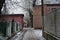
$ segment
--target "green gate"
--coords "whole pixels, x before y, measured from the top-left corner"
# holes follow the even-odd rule
[[[14,20],[13,18],[11,28],[11,33],[15,32],[14,31],[14,23],[15,25]]]
[[[3,34],[1,35],[6,36],[6,34],[7,22],[0,22],[0,34]]]

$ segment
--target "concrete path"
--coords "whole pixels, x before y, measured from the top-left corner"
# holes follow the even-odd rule
[[[16,34],[18,35],[14,35],[16,36],[11,39],[12,40],[45,40],[42,36],[42,30],[38,30],[30,29],[26,29],[28,30],[22,33],[20,32]]]
[[[23,40],[45,40],[42,36],[42,30],[28,30],[25,34]]]

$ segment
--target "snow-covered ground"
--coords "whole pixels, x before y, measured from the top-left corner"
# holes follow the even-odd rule
[[[42,30],[35,30],[32,28],[33,29],[30,28],[26,29],[28,28],[24,29],[25,30],[27,31],[20,32],[15,35],[11,40],[45,40],[42,36]]]

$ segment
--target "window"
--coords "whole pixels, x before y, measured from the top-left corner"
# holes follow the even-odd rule
[[[53,11],[57,9],[55,8],[50,9]]]
[[[18,32],[18,24],[16,24],[16,29]]]

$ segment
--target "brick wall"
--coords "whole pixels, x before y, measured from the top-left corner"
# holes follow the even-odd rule
[[[33,10],[33,27],[36,28],[42,28],[42,19],[41,8],[40,6],[35,6]]]
[[[19,23],[23,23],[23,18],[22,14],[16,15],[18,14],[14,15],[0,15],[0,22],[3,22],[1,21],[5,22],[9,22],[10,21],[11,22],[14,18],[14,21],[18,23],[19,21]]]
[[[45,15],[51,12],[52,10],[52,9],[56,8],[60,8],[60,6],[56,5],[53,6],[49,5],[50,6],[44,5],[44,13]]]
[[[41,7],[42,6],[35,6],[33,9],[33,27],[36,28],[41,28],[42,26],[42,15],[41,10],[42,12]],[[52,10],[52,8],[60,8],[60,6],[55,6],[57,5],[51,6],[44,5],[44,15],[45,15],[49,14]]]

